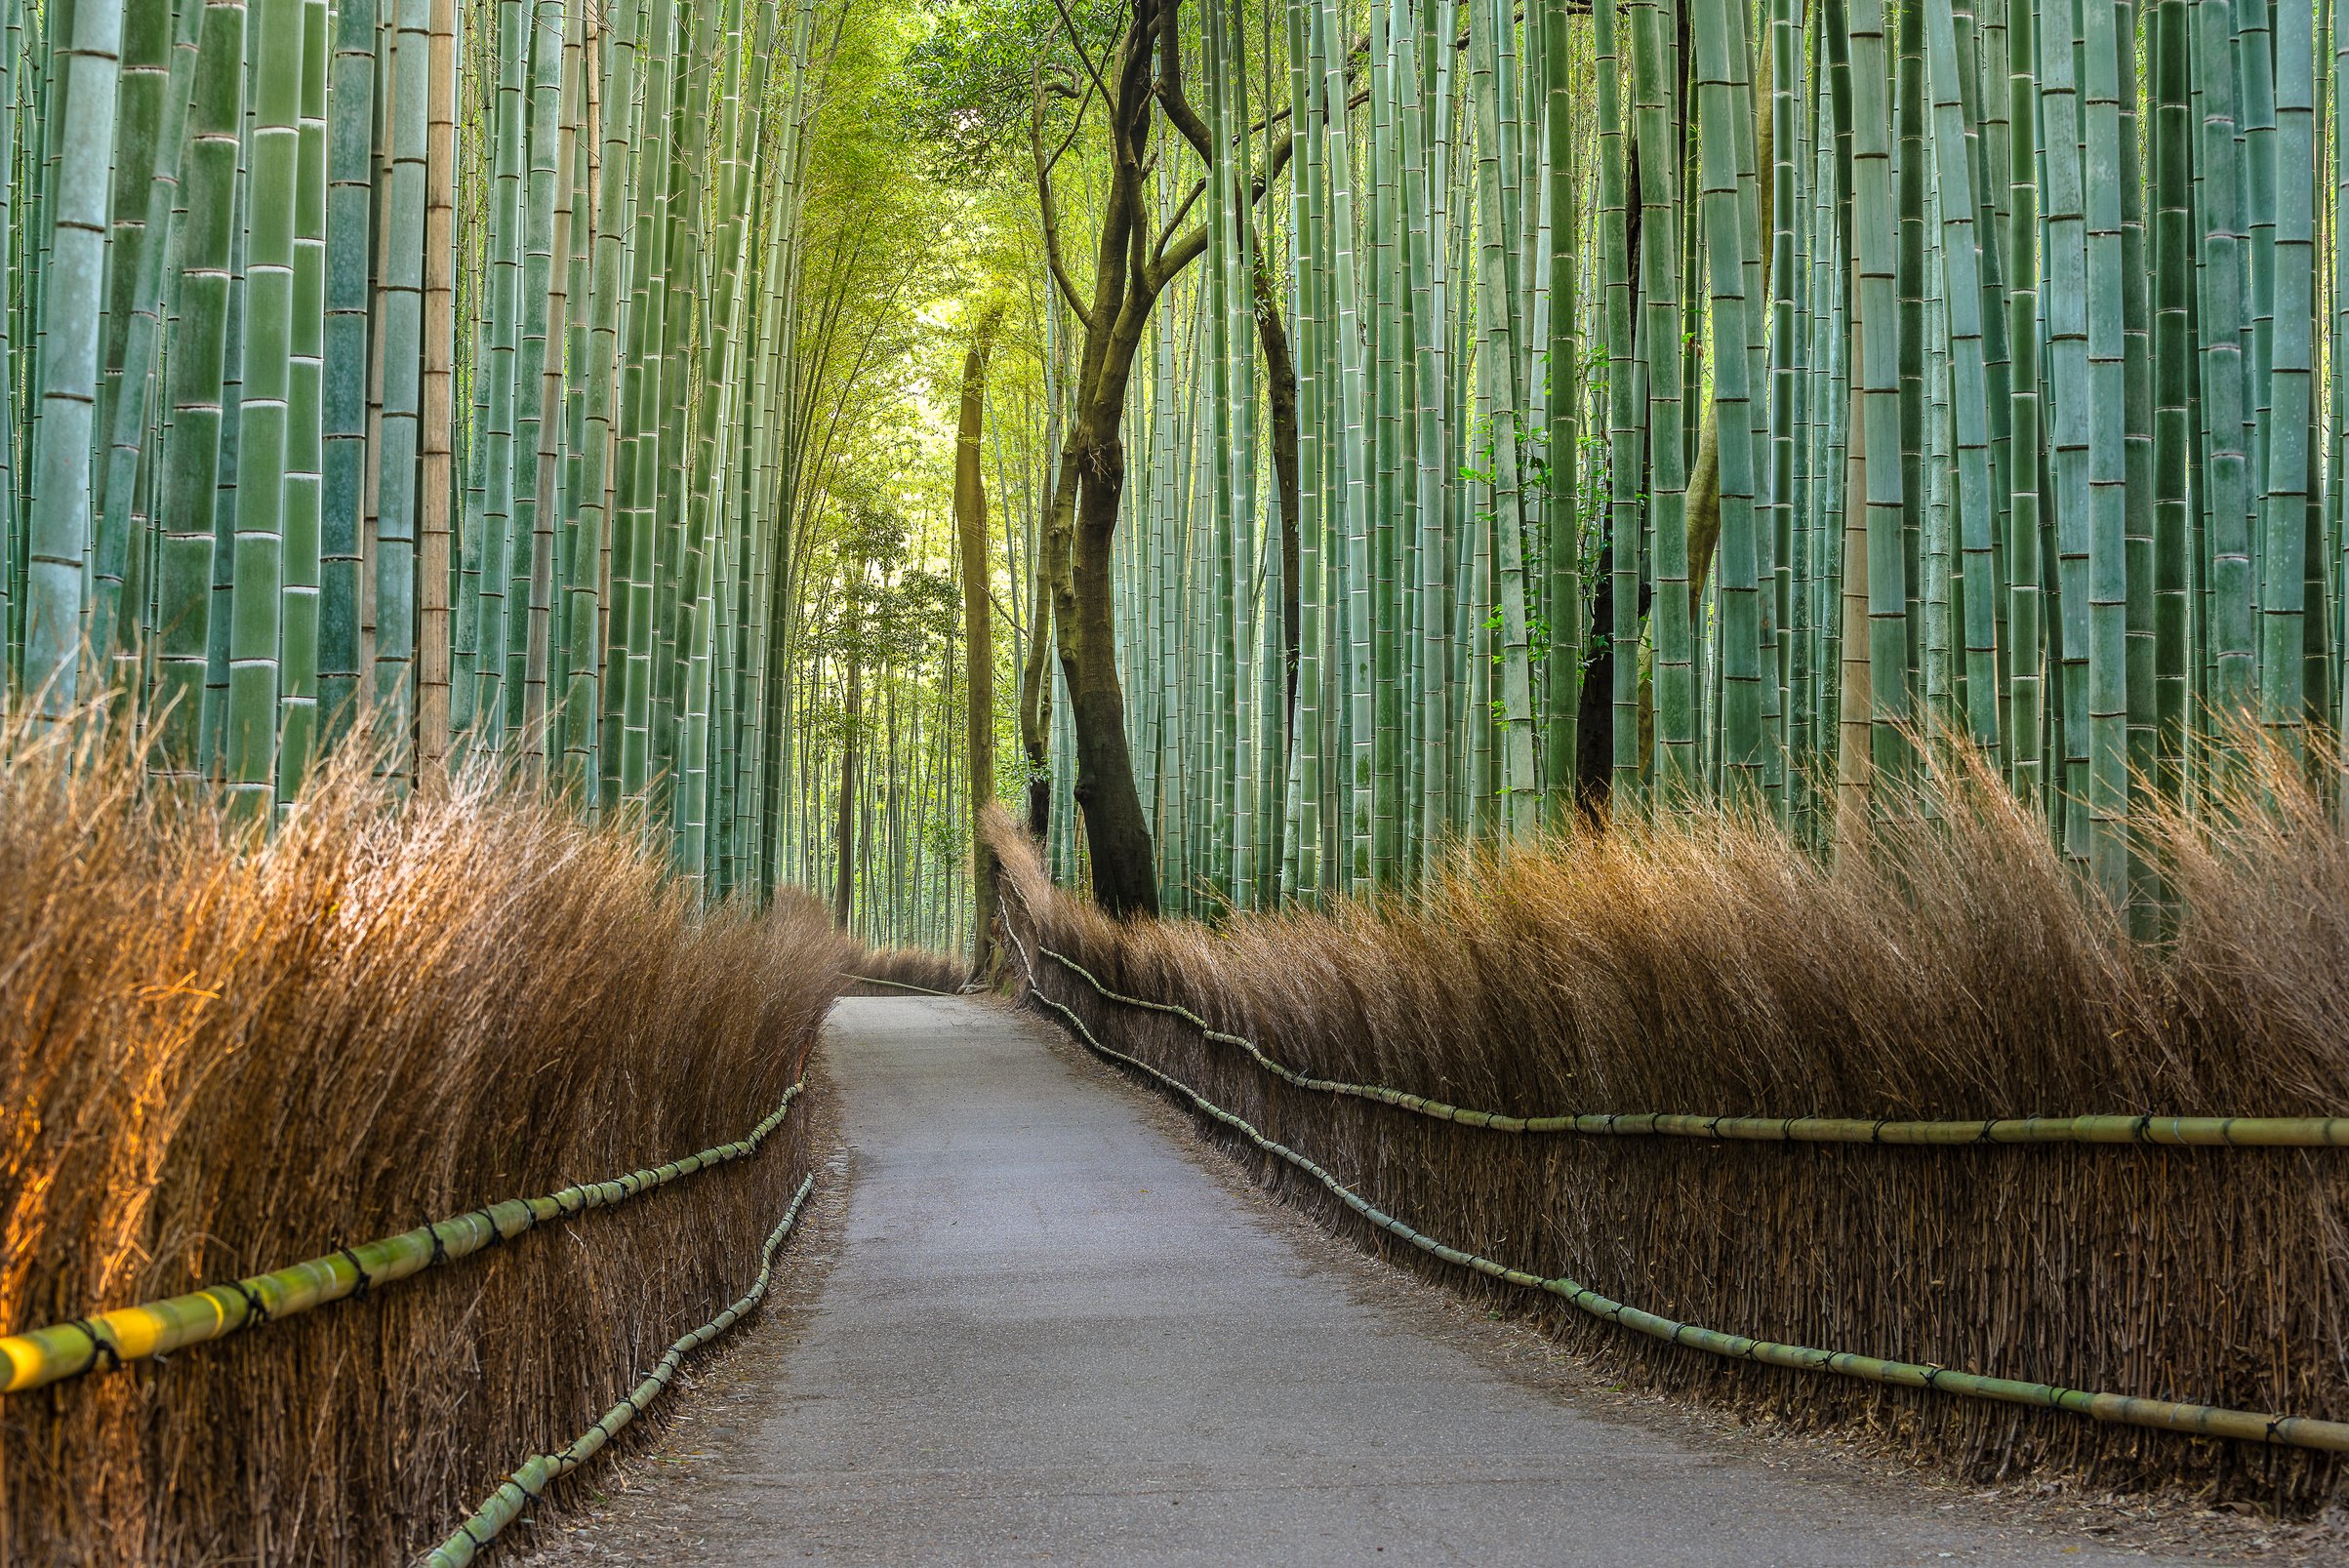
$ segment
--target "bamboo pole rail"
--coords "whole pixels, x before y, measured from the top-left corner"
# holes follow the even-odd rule
[[[726,1332],[762,1300],[771,1280],[775,1253],[789,1234],[816,1182],[812,1173],[803,1181],[783,1217],[763,1245],[760,1268],[750,1288],[713,1319],[677,1340],[649,1374],[560,1453],[534,1456],[513,1471],[495,1493],[443,1543],[425,1557],[425,1568],[464,1568],[531,1503],[542,1498],[547,1485],[585,1464],[667,1388],[686,1355]]]
[[[1183,1006],[1125,995],[1110,988],[1081,964],[1038,943],[1037,951],[1088,983],[1101,996],[1120,1004],[1180,1018],[1197,1027],[1207,1039],[1235,1047],[1295,1088],[1385,1104],[1434,1119],[1504,1133],[1681,1137],[1724,1142],[1848,1144],[1947,1147],[1986,1145],[2126,1145],[2205,1147],[2349,1147],[2349,1117],[2271,1117],[2195,1116],[2115,1113],[1949,1120],[1642,1112],[1592,1112],[1522,1117],[1459,1106],[1393,1088],[1319,1078],[1295,1071],[1243,1037],[1214,1029],[1202,1018]]]
[[[1369,1202],[1317,1164],[1153,1065],[1099,1042],[1077,1015],[1035,987],[1033,963],[1006,914],[1003,925],[1019,954],[1031,995],[1066,1020],[1088,1048],[1106,1060],[1136,1069],[1208,1117],[1310,1176],[1365,1221],[1439,1260],[1506,1283],[1558,1296],[1588,1314],[1663,1342],[1730,1359],[1847,1377],[1869,1382],[2067,1412],[2109,1423],[2333,1452],[2349,1452],[2349,1423],[2070,1388],[1851,1352],[1758,1340],[1680,1321],[1613,1300],[1565,1275],[1545,1277],[1444,1244]]]
[[[0,1393],[21,1392],[83,1375],[102,1363],[118,1368],[127,1362],[163,1355],[383,1287],[466,1257],[545,1224],[568,1222],[593,1209],[610,1207],[700,1172],[753,1154],[780,1125],[805,1087],[804,1076],[788,1089],[778,1106],[742,1139],[611,1180],[575,1185],[545,1196],[512,1199],[223,1285],[0,1338],[0,1365],[7,1373]]]
[[[844,974],[840,977],[845,983],[883,985],[933,996],[950,996],[953,994],[904,982],[853,974]]]

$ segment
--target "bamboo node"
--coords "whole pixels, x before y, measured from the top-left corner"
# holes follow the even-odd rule
[[[248,1328],[265,1325],[271,1319],[271,1313],[266,1302],[259,1290],[244,1280],[233,1281],[231,1286],[245,1302],[247,1307],[247,1315],[242,1326]]]
[[[106,1362],[109,1370],[118,1371],[122,1368],[122,1359],[113,1344],[104,1336],[90,1318],[75,1317],[67,1320],[67,1325],[83,1334],[91,1343],[93,1347],[90,1359],[83,1369],[84,1373],[95,1370],[101,1356]]]

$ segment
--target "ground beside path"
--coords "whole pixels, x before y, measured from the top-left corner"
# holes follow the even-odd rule
[[[2148,1557],[2014,1508],[1719,1432],[1668,1411],[1629,1407],[1587,1381],[1519,1376],[1440,1294],[1348,1251],[1237,1184],[1159,1105],[1073,1051],[1037,1021],[980,1000],[853,999],[837,1005],[827,1048],[844,1151],[829,1167],[808,1234],[784,1256],[781,1304],[679,1398],[681,1418],[647,1463],[565,1482],[606,1502],[534,1564],[1307,1563],[1649,1564],[2081,1563]]]

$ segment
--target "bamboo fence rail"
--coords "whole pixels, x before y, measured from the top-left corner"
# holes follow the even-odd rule
[[[509,1200],[224,1285],[54,1325],[0,1339],[8,1378],[0,1393],[19,1393],[83,1375],[98,1367],[163,1355],[390,1284],[476,1253],[544,1224],[567,1222],[591,1210],[615,1205],[691,1175],[753,1154],[782,1122],[805,1086],[804,1077],[791,1085],[777,1107],[744,1138],[619,1178],[569,1186],[549,1195]]]
[[[803,1181],[780,1222],[766,1239],[757,1275],[749,1289],[708,1323],[679,1338],[642,1381],[560,1453],[534,1456],[510,1475],[480,1508],[424,1559],[428,1568],[464,1568],[530,1504],[542,1498],[548,1483],[582,1467],[665,1390],[686,1355],[726,1332],[762,1300],[771,1281],[774,1254],[790,1231],[816,1182],[812,1174]]]
[[[953,994],[906,982],[844,973],[841,978],[845,983],[886,986],[935,996],[948,996]]]
[[[1080,978],[1108,1000],[1182,1019],[1199,1028],[1206,1039],[1237,1048],[1265,1069],[1297,1088],[1386,1104],[1433,1119],[1505,1133],[1676,1137],[1739,1142],[1866,1144],[1914,1146],[2079,1144],[2253,1148],[2349,1146],[2349,1117],[2266,1117],[2098,1114],[1941,1120],[1807,1116],[1742,1116],[1650,1112],[1592,1112],[1525,1117],[1463,1107],[1393,1088],[1314,1077],[1287,1067],[1247,1038],[1215,1029],[1190,1009],[1113,991],[1078,962],[1038,943],[1038,951]]]
[[[2349,1452],[2349,1423],[2069,1388],[2049,1384],[1989,1376],[1932,1365],[1761,1340],[1687,1323],[1612,1300],[1565,1275],[1544,1277],[1438,1241],[1369,1202],[1314,1161],[1146,1062],[1103,1044],[1074,1013],[1038,989],[1033,962],[1003,905],[999,905],[1031,995],[1067,1021],[1086,1046],[1104,1059],[1135,1069],[1263,1150],[1306,1173],[1357,1216],[1435,1258],[1498,1281],[1558,1296],[1585,1313],[1665,1343],[1721,1357],[1910,1388],[2068,1412],[2101,1422],[2329,1452]]]

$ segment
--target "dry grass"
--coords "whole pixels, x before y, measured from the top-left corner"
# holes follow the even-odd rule
[[[971,976],[966,956],[918,947],[894,947],[854,952],[845,962],[845,974],[874,980],[899,982],[899,985],[858,985],[852,980],[845,985],[842,994],[856,996],[907,996],[918,993],[901,988],[906,985],[949,995],[957,993]]]
[[[140,791],[136,761],[112,750],[80,765],[20,736],[0,743],[0,1322],[13,1329],[215,1283],[505,1198],[625,1171],[742,1136],[798,1075],[833,991],[841,946],[813,904],[705,916],[632,845],[476,781],[396,815],[358,768],[324,779],[268,842]],[[676,1337],[739,1292],[810,1158],[795,1115],[759,1155],[384,1291],[130,1370],[0,1399],[0,1557],[19,1563],[385,1563],[439,1538],[525,1456],[568,1441]]]
[[[1418,901],[1238,918],[1220,930],[1180,923],[1117,925],[1049,887],[1034,854],[1004,818],[991,824],[1019,923],[1127,993],[1181,1002],[1299,1068],[1520,1114],[1583,1110],[1954,1118],[2081,1112],[2329,1114],[2349,1109],[2349,840],[2313,792],[2270,767],[2203,825],[2170,820],[2156,834],[2184,906],[2173,941],[2141,947],[2079,889],[2032,817],[1979,776],[1943,781],[1936,820],[1886,828],[1882,855],[1817,865],[1769,829],[1717,816],[1565,839],[1501,863],[1470,859]],[[1505,1136],[1288,1088],[1179,1022],[1113,1006],[1047,963],[1041,983],[1095,1029],[1322,1162],[1375,1201],[1439,1238],[1712,1328],[2101,1389],[2349,1420],[2349,1152],[2050,1147],[1889,1148]],[[2333,1458],[2094,1425],[2079,1419],[1724,1362],[1636,1337],[1398,1249],[1414,1267],[1529,1312],[1622,1375],[1678,1394],[1763,1408],[1803,1424],[1864,1424],[1918,1457],[1978,1478],[2046,1468],[2124,1488],[2176,1483],[2304,1509],[2338,1500],[2344,1471]],[[1287,1167],[1261,1161],[1266,1180],[1384,1250],[1394,1250]]]

